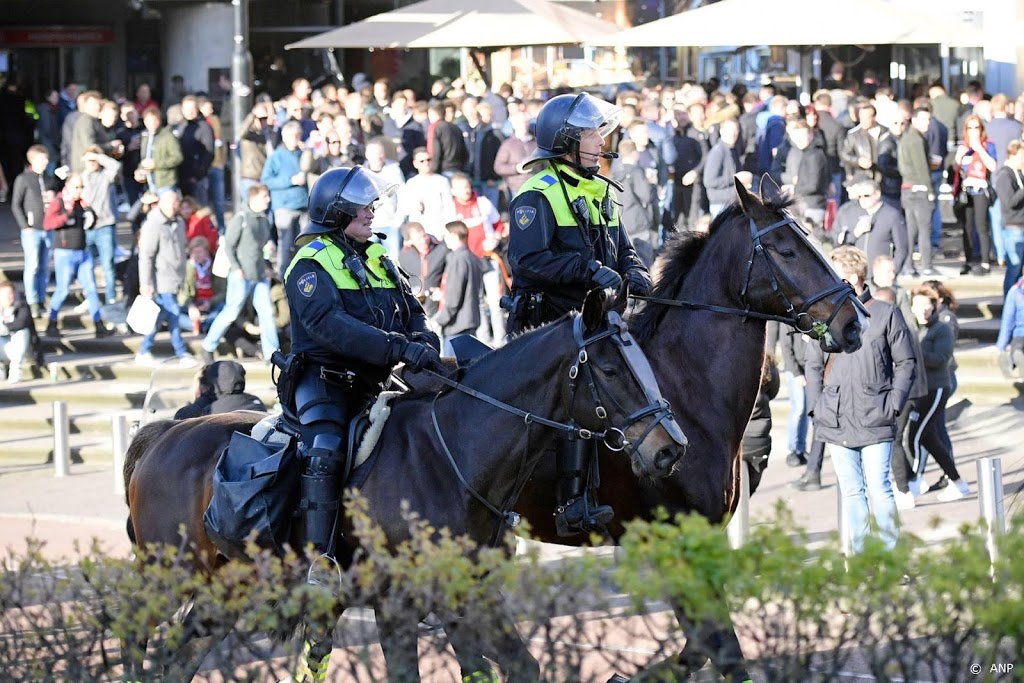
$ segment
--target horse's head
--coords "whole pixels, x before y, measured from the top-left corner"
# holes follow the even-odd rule
[[[777,316],[784,319],[797,329],[817,339],[824,350],[830,352],[854,352],[861,346],[861,331],[867,324],[867,314],[850,285],[844,282],[817,245],[811,241],[806,230],[784,209],[792,202],[766,173],[762,178],[760,198],[751,193],[737,180],[736,187],[741,213],[733,215],[734,225],[719,227],[749,233],[751,256],[745,272],[738,275],[744,278],[740,295],[742,303],[751,310]]]
[[[628,296],[624,286],[615,298],[607,296],[604,290],[593,290],[587,297],[580,313],[573,320],[573,335],[578,351],[568,373],[572,396],[572,417],[579,425],[595,434],[603,433],[603,442],[611,451],[625,451],[630,455],[632,468],[637,476],[663,477],[669,474],[677,461],[685,454],[687,440],[675,420],[669,403],[663,398],[649,362],[639,345],[630,335],[622,316]]]

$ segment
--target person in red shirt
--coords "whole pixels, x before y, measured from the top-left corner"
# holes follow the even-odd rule
[[[160,109],[160,104],[151,98],[151,87],[146,83],[141,83],[136,90],[136,99],[133,105],[141,118],[146,109],[151,108]]]
[[[191,197],[184,197],[181,202],[179,214],[186,225],[186,238],[189,243],[197,236],[202,236],[207,240],[211,256],[216,254],[218,238],[219,234],[211,219],[212,211],[208,208],[199,206],[197,201]]]
[[[478,337],[496,347],[504,343],[506,332],[503,312],[499,305],[503,290],[502,265],[496,251],[506,232],[506,227],[493,203],[485,197],[477,195],[468,176],[462,173],[452,175],[451,185],[456,217],[468,227],[468,248],[482,262],[485,306],[481,318],[481,325],[477,332]]]

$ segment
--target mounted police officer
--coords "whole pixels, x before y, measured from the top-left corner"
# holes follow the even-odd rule
[[[625,279],[634,294],[649,294],[651,278],[620,222],[615,190],[623,188],[598,173],[600,159],[615,156],[601,151],[604,138],[618,125],[621,110],[588,94],[555,96],[543,106],[536,121],[537,150],[520,165],[520,172],[543,163],[543,167],[524,184],[510,206],[510,236],[508,253],[512,274],[512,292],[505,302],[510,309],[508,328],[510,334],[557,319],[566,312],[580,309],[588,291],[596,287],[617,289]],[[566,441],[557,453],[557,469],[560,481],[555,523],[560,536],[600,529],[615,516],[610,506],[599,505],[587,491],[588,482],[596,490],[596,477],[590,478],[593,448],[588,440]]]
[[[345,454],[345,440],[350,420],[381,391],[393,367],[400,362],[415,370],[441,368],[438,337],[427,329],[425,314],[397,267],[389,260],[385,246],[371,241],[375,202],[395,191],[379,175],[360,167],[331,169],[322,175],[312,189],[308,205],[310,221],[296,239],[297,252],[284,276],[291,317],[293,354],[284,364],[278,386],[282,406],[292,412],[300,433],[303,464],[301,503],[306,539],[319,551],[331,556]]]

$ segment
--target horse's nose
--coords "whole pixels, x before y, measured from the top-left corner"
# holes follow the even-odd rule
[[[683,455],[686,449],[674,446],[666,446],[659,451],[655,458],[655,465],[659,472],[669,472]]]
[[[852,351],[859,349],[861,344],[861,325],[855,320],[850,322],[844,327],[843,334],[845,341]]]

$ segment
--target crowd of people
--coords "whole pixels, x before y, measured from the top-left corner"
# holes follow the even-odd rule
[[[162,107],[146,84],[138,87],[134,101],[68,85],[37,103],[30,144],[13,156],[5,144],[0,191],[13,179],[10,196],[25,255],[24,304],[32,318],[47,319],[46,337],[59,337],[59,312],[77,279],[98,336],[124,333],[116,312],[142,294],[159,306],[159,323],[145,336],[137,361],[152,364],[153,338],[166,323],[177,357],[192,363],[183,333],[203,334],[202,359],[209,365],[225,341],[239,354],[268,358],[289,340],[289,312],[283,282],[309,215],[310,191],[332,169],[361,166],[396,188],[375,202],[370,230],[408,277],[434,331],[448,343],[467,333],[500,347],[508,333],[501,301],[513,285],[506,253],[511,229],[510,203],[533,174],[522,166],[538,149],[535,125],[545,101],[518,82],[492,90],[479,80],[438,81],[424,94],[356,74],[346,86],[295,79],[281,100],[260,94],[238,132],[224,129],[213,103],[198,93]],[[944,419],[944,405],[955,388],[955,299],[935,268],[934,255],[944,250],[942,195],[950,196],[960,234],[961,275],[1004,269],[1004,321],[998,344],[1007,373],[1024,368],[1024,138],[1024,100],[987,94],[976,81],[954,98],[940,84],[914,86],[903,100],[867,72],[861,81],[847,79],[839,62],[821,88],[805,98],[788,98],[771,85],[723,92],[714,83],[622,89],[615,97],[620,126],[604,137],[601,173],[617,183],[620,221],[640,261],[648,267],[671,232],[706,230],[719,211],[733,200],[735,179],[754,188],[765,173],[794,196],[793,211],[815,235],[834,245],[841,270],[880,304],[889,298],[905,331],[886,342],[911,357],[916,370],[882,408],[893,429],[895,496],[879,493],[881,467],[863,468],[869,490],[906,509],[928,489],[922,477],[927,453],[934,455],[950,485],[939,495],[952,501],[969,491],[956,472]],[[796,485],[803,489],[819,488],[825,438],[809,438],[808,412],[820,423],[817,401],[841,374],[826,381],[806,340],[797,335],[769,335],[769,353],[780,356],[791,403],[787,463],[809,468]],[[225,221],[227,173],[237,176],[243,209]],[[128,207],[132,244],[118,245],[116,226]],[[20,378],[13,338],[7,343],[11,382]],[[890,355],[887,382],[907,369]],[[910,292],[898,284],[903,276],[926,279]],[[47,300],[51,268],[57,285]]]

